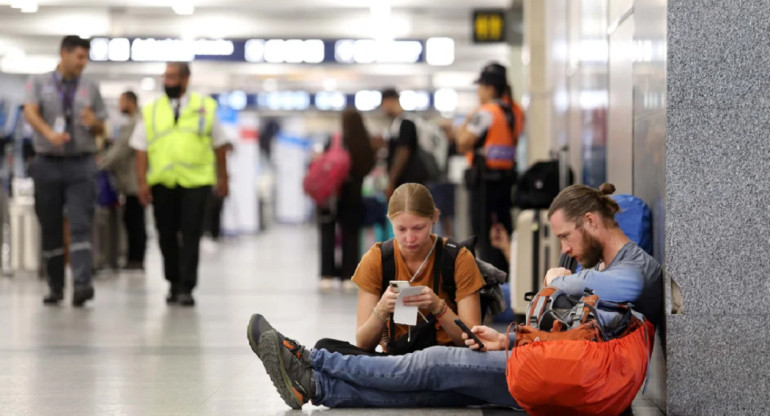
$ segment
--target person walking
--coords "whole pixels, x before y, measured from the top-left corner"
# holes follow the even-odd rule
[[[96,200],[97,167],[94,157],[97,147],[95,137],[103,134],[107,113],[97,84],[81,74],[89,60],[90,42],[77,36],[65,36],[60,43],[60,61],[54,72],[31,76],[26,85],[24,116],[34,130],[33,145],[37,155],[28,168],[35,185],[35,210],[42,229],[42,247],[49,292],[43,299],[45,305],[56,305],[62,300],[65,283],[64,210],[69,221],[69,261],[72,269],[73,285],[72,306],[80,307],[94,297],[92,247],[92,226]]]
[[[167,64],[163,77],[164,81],[165,95],[144,107],[142,120],[138,122],[129,142],[136,151],[136,162],[139,186],[139,201],[145,206],[152,203],[164,265],[164,274],[170,285],[167,303],[190,307],[196,305],[192,293],[197,283],[200,241],[203,232],[205,208],[211,188],[216,184],[216,191],[219,197],[224,198],[228,195],[228,183],[226,155],[228,140],[216,114],[217,104],[215,100],[198,93],[187,91],[191,73],[189,64],[184,62],[172,62]]]
[[[139,188],[136,169],[135,152],[128,142],[140,117],[138,110],[138,100],[136,94],[131,91],[126,91],[120,96],[119,105],[120,112],[128,118],[127,122],[121,125],[117,131],[117,136],[111,146],[99,160],[100,168],[111,172],[114,178],[117,189],[124,197],[125,201],[124,206],[123,219],[128,241],[128,254],[124,270],[137,271],[143,271],[147,236],[146,232],[145,209],[140,202],[138,196]]]

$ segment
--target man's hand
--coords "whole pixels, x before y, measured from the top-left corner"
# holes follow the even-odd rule
[[[81,124],[86,127],[94,127],[98,122],[98,120],[93,112],[87,105],[81,113]]]
[[[482,325],[472,327],[471,330],[484,344],[484,349],[481,351],[498,351],[505,350],[508,344],[506,336],[487,326]],[[461,337],[465,340],[465,344],[471,349],[475,350],[479,349],[479,345],[471,338],[467,334],[463,332]]]
[[[48,141],[57,146],[60,146],[70,141],[71,137],[69,133],[66,132],[58,133],[52,130],[46,137]]]
[[[225,179],[219,179],[217,182],[215,189],[216,195],[220,198],[224,199],[225,198],[229,195],[229,186],[228,181],[225,177]]]
[[[549,286],[553,280],[557,278],[557,277],[566,276],[573,274],[571,270],[561,267],[553,268],[549,269],[545,276],[544,283],[545,281],[545,286]]]
[[[152,193],[150,187],[146,183],[139,185],[138,197],[141,204],[145,207],[149,205],[152,201]]]

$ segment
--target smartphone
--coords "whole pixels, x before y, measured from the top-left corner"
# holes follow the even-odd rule
[[[391,280],[389,283],[394,293],[399,293],[399,289],[403,286],[406,287],[410,286],[409,282],[405,281]]]
[[[482,352],[480,351],[484,348],[484,344],[481,341],[464,323],[461,319],[457,319],[454,321],[456,325],[472,339],[477,343],[479,347],[476,351]]]

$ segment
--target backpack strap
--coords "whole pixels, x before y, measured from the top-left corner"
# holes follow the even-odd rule
[[[380,244],[382,271],[381,295],[385,293],[391,280],[395,280],[396,272],[394,253],[394,243],[392,238]]]
[[[442,250],[440,267],[441,265],[442,289],[446,292],[453,303],[457,304],[456,297],[455,268],[456,259],[462,246],[453,240],[448,239]]]

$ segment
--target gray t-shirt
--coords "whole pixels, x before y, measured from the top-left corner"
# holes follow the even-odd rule
[[[26,87],[25,103],[37,104],[40,110],[40,114],[46,123],[53,128],[58,117],[65,118],[64,105],[67,88],[75,88],[72,97],[72,123],[66,128],[73,140],[61,146],[55,146],[38,132],[34,131],[33,142],[36,153],[65,156],[97,152],[95,138],[91,130],[81,124],[81,114],[86,107],[90,107],[97,119],[103,120],[107,119],[107,112],[97,85],[86,77],[81,76],[77,81],[63,81],[61,75],[54,71],[45,74],[29,76]]]
[[[657,326],[662,314],[663,289],[660,264],[632,241],[621,248],[611,263],[602,272],[595,269],[585,269],[575,274],[556,278],[551,282],[551,286],[561,289],[571,296],[580,296],[586,288],[592,289],[601,299],[616,302],[632,302],[635,310],[641,313],[652,323]]]

